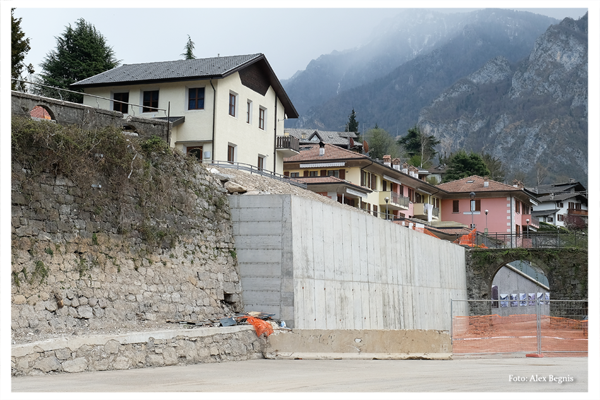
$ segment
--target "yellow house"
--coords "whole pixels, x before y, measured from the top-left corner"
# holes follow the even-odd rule
[[[403,171],[397,159],[392,162],[387,155],[382,163],[365,155],[332,145],[320,143],[300,146],[300,153],[284,160],[284,175],[306,182],[309,189],[345,204],[360,208],[381,218],[396,219],[407,217],[414,217],[430,221],[441,220],[440,209],[440,199],[445,192],[418,178],[418,173],[407,168]]]
[[[137,64],[127,64],[72,84],[72,89],[84,89],[85,93],[100,97],[84,96],[84,104],[120,112],[127,116],[168,120],[172,126],[168,139],[171,146],[206,161],[236,162],[279,173],[283,171],[283,158],[297,153],[298,141],[294,138],[284,137],[284,119],[297,118],[298,114],[264,55],[260,54]]]

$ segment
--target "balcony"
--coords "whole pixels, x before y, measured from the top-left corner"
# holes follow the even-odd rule
[[[521,225],[524,226],[528,226],[535,229],[539,229],[540,226],[539,221],[537,217],[534,217],[530,214],[523,214],[521,220]],[[527,223],[527,220],[529,220],[529,223]]]
[[[385,198],[387,197],[388,199],[387,205],[389,210],[408,210],[409,206],[409,199],[394,192],[387,191],[383,191],[379,193],[379,204],[383,211],[386,204]]]
[[[428,215],[425,207],[425,203],[414,203],[413,206],[413,211],[414,217],[422,219],[427,219]],[[433,207],[432,212],[432,218],[435,219],[439,219],[439,208],[437,208]]]
[[[583,217],[587,217],[588,215],[588,210],[575,209],[569,208],[568,210],[568,214],[570,215],[574,215]]]
[[[276,148],[277,152],[281,154],[284,158],[293,156],[299,153],[299,139],[295,137],[291,136],[276,136]]]

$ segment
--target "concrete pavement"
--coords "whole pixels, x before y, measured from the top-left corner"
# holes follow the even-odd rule
[[[259,360],[126,370],[35,376],[12,377],[12,394],[19,392],[588,392],[588,358],[496,358],[492,359],[423,360]],[[569,395],[569,398],[598,398],[587,393],[578,393],[585,396]],[[562,377],[563,382],[559,383],[556,377]]]

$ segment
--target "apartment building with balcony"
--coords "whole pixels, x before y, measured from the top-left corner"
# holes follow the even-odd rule
[[[385,156],[383,162],[371,159],[366,155],[321,142],[317,144],[300,145],[300,154],[284,159],[284,175],[306,182],[309,189],[345,204],[359,208],[380,218],[395,220],[412,217],[430,221],[441,220],[440,206],[441,202],[440,195],[443,191],[419,178],[418,169],[406,165],[401,166],[398,159],[391,160],[389,156]]]
[[[571,179],[567,182],[539,186],[526,189],[536,196],[539,204],[533,208],[533,215],[537,217],[540,221],[560,227],[564,227],[570,219],[580,219],[587,225],[588,213],[588,205],[587,190],[581,183]]]

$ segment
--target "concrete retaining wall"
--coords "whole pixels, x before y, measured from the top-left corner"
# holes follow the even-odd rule
[[[115,370],[176,365],[185,365],[210,362],[235,361],[262,358],[266,339],[257,337],[253,326],[236,326],[234,327],[185,329],[170,330],[111,335],[98,335],[77,337],[69,336],[37,342],[12,346],[11,363],[12,375],[40,375],[53,372],[74,372]]]
[[[366,329],[450,330],[450,299],[466,299],[465,250],[461,247],[374,217],[359,210],[333,206],[292,195],[229,196],[234,234],[243,290],[243,299],[246,311],[272,312],[289,326],[302,329]]]
[[[442,359],[451,359],[451,339],[448,332],[432,330],[314,330],[295,329],[286,331],[277,329],[269,338],[265,354],[266,358],[279,359]]]

